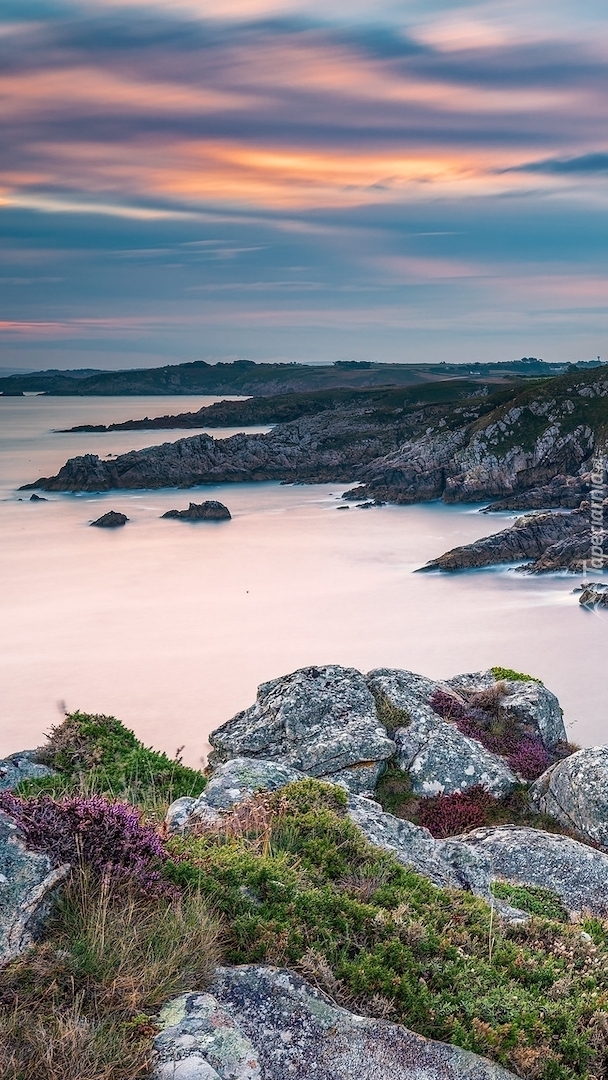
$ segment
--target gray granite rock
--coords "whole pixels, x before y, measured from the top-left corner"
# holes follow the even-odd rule
[[[429,702],[434,692],[440,689],[446,690],[447,686],[444,682],[431,679],[405,669],[395,669],[382,668],[371,670],[366,676],[368,686],[373,693],[387,700],[390,705],[407,713],[411,721],[436,719],[436,715],[430,706]]]
[[[212,765],[232,757],[248,756],[274,760],[318,778],[331,778],[339,772],[352,791],[367,790],[380,775],[386,761],[394,754],[395,746],[378,720],[374,700],[362,674],[354,669],[329,665],[306,668],[259,686],[256,704],[237,715],[209,736],[213,751],[209,760]],[[368,765],[360,775],[353,766]]]
[[[492,828],[478,828],[458,838],[460,843],[488,859],[492,877],[513,884],[547,888],[554,892],[572,915],[588,911],[604,918],[608,913],[608,855],[568,837],[533,828],[505,825]]]
[[[399,729],[394,737],[397,748],[397,758],[400,768],[409,773],[415,793],[424,796],[461,792],[475,786],[482,786],[498,798],[506,795],[517,785],[518,779],[503,758],[486,750],[481,743],[462,734],[454,724],[448,722],[433,714],[432,718],[418,720],[406,728]]]
[[[268,967],[246,966],[219,969],[208,994],[189,994],[173,1002],[161,1017],[164,1027],[156,1042],[161,1059],[156,1074],[157,1080],[309,1080],[438,1080],[509,1080],[513,1075],[491,1062],[460,1048],[426,1039],[394,1023],[360,1016],[339,1007],[300,977],[287,970]]]
[[[507,693],[501,700],[501,711],[507,716],[511,716],[516,721],[527,725],[539,735],[547,749],[552,750],[561,742],[567,742],[567,735],[558,698],[541,682],[534,679],[524,680],[503,680]],[[460,675],[446,681],[447,686],[461,694],[491,688],[498,681],[491,670],[477,672]]]
[[[49,912],[50,902],[54,892],[70,871],[68,865],[53,869],[47,855],[29,850],[14,821],[6,813],[0,812],[0,966],[17,957],[27,949],[40,931]]]
[[[169,808],[166,819],[169,830],[175,832],[202,822],[212,822],[220,819],[222,811],[228,811],[239,803],[261,790],[274,791],[290,782],[305,778],[303,773],[275,761],[239,757],[231,759],[217,767],[202,794],[196,799],[184,797],[175,801]]]
[[[371,799],[350,795],[348,805],[348,816],[361,830],[370,843],[389,852],[401,863],[419,873],[440,887],[462,888],[482,897],[490,903],[490,862],[483,854],[478,855],[457,840],[436,840],[428,830],[383,811],[380,804]]]
[[[539,811],[550,815],[583,838],[604,847],[608,847],[608,747],[598,746],[580,750],[550,767],[532,786],[530,794],[531,802]]]
[[[228,1010],[222,1007],[214,996],[208,993],[191,993],[173,1000],[164,1006],[160,1014],[161,1030],[154,1043],[158,1058],[155,1071],[156,1080],[239,1080],[261,1080],[262,1075],[258,1055],[252,1043],[242,1032]]]
[[[23,751],[11,755],[4,759],[0,760],[0,790],[15,789],[23,780],[37,779],[55,775],[54,770],[35,761],[35,751]]]

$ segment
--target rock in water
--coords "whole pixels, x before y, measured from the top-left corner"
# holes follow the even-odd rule
[[[208,500],[200,504],[190,502],[188,509],[184,510],[173,509],[168,511],[162,515],[162,519],[176,519],[190,521],[199,521],[203,520],[212,521],[230,520],[231,516],[230,512],[226,506],[220,502],[215,500]]]
[[[45,497],[38,496],[35,492],[30,497],[30,502],[35,502],[35,503],[39,502],[48,501]]]
[[[44,854],[30,850],[12,818],[0,810],[0,965],[5,964],[19,956],[30,946],[40,930],[48,914],[53,893],[69,872],[68,864],[53,869],[49,858]]]
[[[124,526],[129,519],[125,514],[111,510],[94,521],[90,523],[93,526],[105,528],[114,528]]]
[[[374,699],[362,674],[354,669],[329,665],[301,669],[291,674],[260,685],[256,703],[211,733],[209,740],[213,748],[209,763],[217,764],[231,757],[257,757],[280,762],[315,777],[336,781],[343,780],[352,792],[359,792],[373,789],[388,760],[395,753],[395,745],[378,719]]]
[[[592,843],[608,848],[608,747],[599,746],[580,750],[549,768],[533,785],[530,792],[531,801],[536,809],[553,817],[564,826]]]
[[[589,608],[600,606],[608,606],[608,584],[604,583],[589,583],[582,588],[579,598],[579,603],[583,606]]]
[[[160,1061],[155,1074],[158,1080],[274,1080],[348,1080],[513,1080],[512,1074],[493,1063],[459,1047],[425,1039],[400,1025],[357,1015],[339,1007],[304,980],[288,970],[254,965],[219,969],[207,994],[187,994],[169,1003],[161,1012],[162,1031],[155,1039]]]

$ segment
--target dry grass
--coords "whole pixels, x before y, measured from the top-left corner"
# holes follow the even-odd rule
[[[47,941],[4,970],[0,987],[0,1074],[4,1080],[135,1080],[150,1073],[155,1011],[171,996],[194,989],[201,989],[208,983],[218,959],[218,930],[199,894],[180,899],[153,901],[113,890],[108,884],[95,885],[83,870],[73,879],[59,907]]]

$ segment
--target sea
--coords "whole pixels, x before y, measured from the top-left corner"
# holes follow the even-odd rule
[[[68,709],[115,715],[146,743],[197,766],[206,759],[209,732],[254,702],[257,685],[307,665],[340,664],[366,671],[378,667],[406,668],[437,679],[496,665],[522,670],[541,678],[560,699],[570,740],[584,746],[606,743],[608,712],[603,686],[608,640],[608,615],[580,609],[573,575],[527,576],[507,567],[455,573],[415,573],[428,560],[451,548],[508,526],[515,514],[481,514],[479,505],[446,506],[441,503],[342,509],[345,484],[289,485],[268,482],[97,494],[47,494],[47,501],[35,503],[19,486],[56,472],[68,457],[91,452],[104,457],[183,437],[182,431],[56,434],[57,429],[85,423],[102,424],[197,409],[218,399],[210,397],[69,398],[31,396],[0,399],[0,755],[36,746]],[[160,520],[164,511],[212,498],[227,504],[233,520],[215,523]],[[90,528],[90,522],[111,508],[126,513],[129,523],[116,531]],[[211,436],[223,439],[238,429],[211,429]]]

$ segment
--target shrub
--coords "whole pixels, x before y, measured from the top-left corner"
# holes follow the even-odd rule
[[[108,877],[125,882],[145,893],[166,891],[168,887],[161,877],[160,868],[167,858],[159,836],[153,828],[141,824],[139,813],[134,807],[97,796],[86,798],[74,796],[57,801],[45,794],[26,799],[5,791],[0,793],[0,807],[13,817],[24,834],[30,846],[48,854],[54,864],[70,863],[74,867],[85,866],[98,881]]]
[[[498,682],[495,687],[471,695],[471,704],[464,705],[445,691],[435,691],[429,702],[434,711],[444,719],[454,724],[462,734],[479,742],[490,752],[505,757],[514,771],[528,781],[534,780],[548,768],[553,759],[546,750],[539,736],[529,731],[526,726],[510,718],[502,718],[500,714],[500,701],[504,693],[504,686]]]
[[[605,1042],[599,1041],[594,1019],[608,1001],[608,944],[594,928],[595,944],[581,937],[580,929],[538,917],[521,927],[500,924],[483,901],[461,890],[441,890],[368,843],[344,814],[344,796],[320,782],[307,780],[252,800],[265,811],[248,813],[250,826],[258,819],[265,843],[254,832],[238,836],[227,821],[226,831],[170,839],[168,874],[177,885],[200,890],[225,918],[226,962],[288,965],[304,972],[343,1005],[371,1015],[386,1015],[425,1036],[446,1041],[484,1055],[531,1080],[568,1080],[605,1074]]]
[[[508,763],[515,772],[526,780],[532,781],[539,777],[551,764],[552,758],[544,746],[540,738],[531,736],[522,740],[516,750],[508,755]]]
[[[487,822],[491,809],[497,802],[485,788],[476,786],[465,792],[460,792],[421,799],[418,804],[417,820],[419,825],[427,828],[435,837],[440,838],[457,835],[470,829],[482,826]]]
[[[198,796],[207,782],[201,772],[184,766],[178,757],[172,760],[162,753],[146,748],[136,737],[134,733],[113,717],[76,712],[69,715],[50,734],[45,745],[37,750],[37,761],[52,767],[60,776],[25,782],[18,790],[24,794],[46,791],[57,796],[80,790],[87,794],[103,794],[123,798],[153,808],[182,796]]]
[[[533,886],[514,885],[504,882],[493,882],[492,891],[495,896],[506,901],[513,906],[530,914],[544,917],[558,922],[569,923],[569,916],[567,911],[559,897],[549,889]]]

